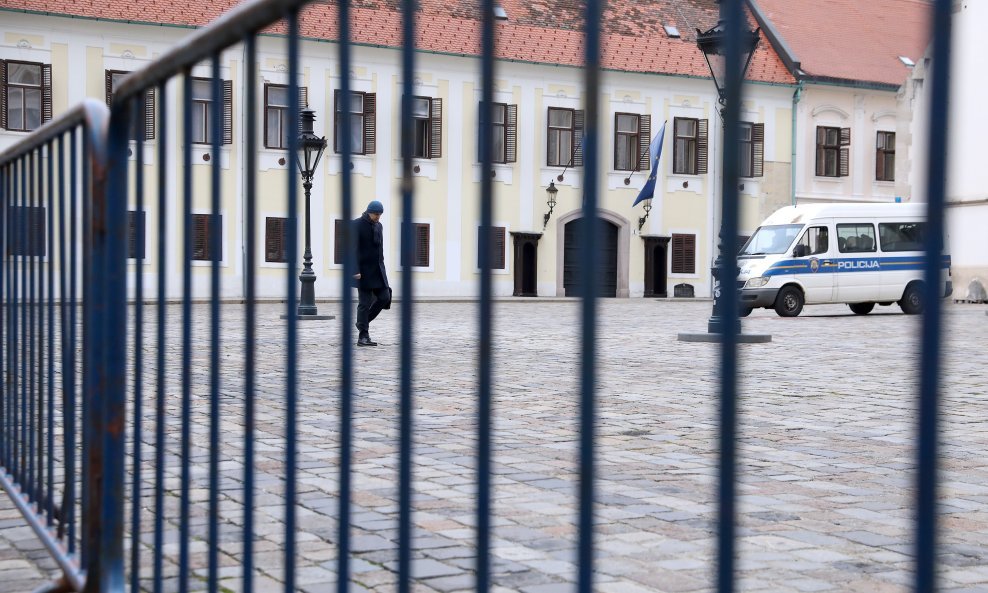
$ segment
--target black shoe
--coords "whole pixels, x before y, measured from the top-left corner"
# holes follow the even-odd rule
[[[358,339],[357,346],[377,346],[378,344],[370,339],[369,333],[361,333]]]

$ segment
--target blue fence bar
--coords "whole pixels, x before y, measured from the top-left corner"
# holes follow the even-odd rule
[[[922,349],[918,429],[918,457],[915,546],[916,552],[916,569],[915,592],[932,593],[937,590],[936,571],[938,463],[939,385],[941,373],[941,299],[942,247],[945,243],[944,228],[945,190],[947,167],[948,106],[951,65],[951,22],[953,9],[951,0],[935,0],[932,22],[933,56],[934,61],[929,134],[929,156],[926,194],[928,198],[926,248],[924,263],[924,307],[921,333]]]
[[[403,273],[401,279],[401,312],[399,458],[398,593],[410,593],[411,573],[411,515],[412,479],[411,464],[413,395],[412,391],[413,369],[412,335],[413,313],[413,286],[411,274]],[[413,86],[415,71],[415,22],[416,2],[412,0],[402,0],[403,25],[402,30],[402,71],[401,133],[400,137],[402,165],[401,198],[402,205],[401,240],[400,253],[407,254],[412,253],[412,222],[414,214],[414,182],[412,174],[413,134]]]
[[[342,305],[341,359],[339,483],[337,582],[337,593],[347,593],[350,589],[350,544],[352,447],[353,385],[353,321],[351,279],[356,272],[356,239],[353,227],[353,186],[350,171],[353,150],[351,117],[344,117],[340,120],[341,130],[341,203],[344,225],[343,243],[345,250],[341,283]],[[351,21],[349,0],[339,0],[339,53],[341,77],[340,101],[349,106],[351,94]]]
[[[722,205],[722,220],[720,232],[721,266],[717,277],[725,280],[719,283],[720,289],[727,292],[727,298],[717,298],[716,305],[719,309],[721,339],[720,344],[719,471],[717,541],[717,592],[732,593],[735,589],[736,532],[737,428],[737,333],[739,329],[738,315],[737,260],[734,238],[738,236],[738,175],[740,124],[742,89],[742,31],[746,28],[741,0],[728,0],[720,4],[721,18],[726,24],[724,55],[725,63],[725,104],[723,110],[724,136],[721,195]]]
[[[598,123],[601,53],[600,23],[602,15],[602,2],[598,0],[587,0],[585,16],[585,76],[584,91],[586,115],[583,142],[585,173],[582,226],[582,238],[579,255],[581,269],[579,289],[582,301],[581,314],[582,332],[580,412],[579,424],[580,438],[579,473],[579,516],[578,521],[579,538],[577,586],[580,593],[593,592],[594,544],[595,452],[597,356],[596,344],[598,287],[595,271],[599,269],[598,178]]]

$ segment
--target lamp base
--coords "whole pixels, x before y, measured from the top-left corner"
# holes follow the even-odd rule
[[[331,320],[337,317],[333,315],[311,315],[297,314],[295,315],[281,315],[280,318],[283,319],[296,319],[301,321],[310,320]]]
[[[717,333],[678,333],[677,341],[694,342],[719,343],[723,341],[723,334]],[[746,334],[740,333],[736,335],[738,343],[764,343],[771,342],[772,339],[770,334]]]

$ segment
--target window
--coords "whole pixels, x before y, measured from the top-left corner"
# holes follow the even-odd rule
[[[838,246],[839,251],[843,253],[866,252],[872,252],[876,251],[875,231],[873,225],[864,223],[837,224]]]
[[[0,61],[0,127],[14,131],[31,131],[41,126],[52,118],[51,74],[51,64],[11,61]]]
[[[192,230],[193,235],[191,259],[205,261],[222,261],[222,215],[198,214],[192,214]],[[212,254],[212,234],[214,227],[216,233],[220,234],[218,243],[220,247],[216,254]]]
[[[212,79],[191,78],[192,88],[192,135],[190,142],[194,144],[211,144],[214,112],[212,97]],[[232,81],[222,80],[222,88],[223,108],[222,112],[223,144],[232,144]]]
[[[708,123],[707,119],[681,118],[674,118],[674,126],[675,136],[674,141],[673,174],[698,175],[707,173],[707,141]]]
[[[442,100],[438,98],[419,97],[412,97],[413,127],[413,145],[412,156],[418,158],[438,158],[442,156],[441,149],[442,127]]]
[[[843,177],[849,175],[849,158],[850,128],[842,128],[817,126],[816,175],[824,177]]]
[[[290,114],[289,85],[264,84],[264,93],[265,108],[264,117],[264,144],[265,148],[286,149],[290,146],[290,133],[298,133],[299,126],[290,124],[288,120]],[[299,109],[308,106],[307,87],[299,87]]]
[[[491,265],[491,269],[501,270],[505,269],[505,246],[506,231],[505,227],[492,227],[490,233],[491,244],[490,249]],[[478,262],[477,267],[482,268],[482,263],[480,252],[481,245],[480,240],[482,227],[478,227]]]
[[[152,87],[145,92],[144,107],[144,113],[141,118],[141,124],[139,129],[135,130],[131,135],[131,139],[140,139],[145,140],[154,139],[155,135],[155,89]],[[106,102],[108,107],[112,107],[114,95],[120,83],[129,73],[128,71],[105,70],[105,82]],[[143,130],[143,136],[138,135]]]
[[[279,217],[265,217],[265,262],[287,263],[288,259],[288,238],[285,233],[288,227],[288,219]]]
[[[641,115],[625,113],[615,113],[614,164],[614,169],[620,171],[650,170],[649,144],[651,136],[650,121],[650,115]]]
[[[146,231],[146,212],[128,211],[127,215],[128,231],[128,242],[127,259],[145,259]]]
[[[549,107],[548,111],[547,134],[547,166],[582,166],[582,139],[584,124],[584,110],[578,110]]]
[[[351,99],[349,107],[351,122],[351,148],[352,154],[376,154],[376,93],[351,92]],[[341,105],[339,89],[334,95],[335,110],[334,131],[334,151],[342,154],[342,135],[343,127],[340,117],[346,105]]]
[[[430,224],[426,223],[411,223],[412,237],[412,253],[402,252],[402,267],[430,267]],[[403,232],[406,225],[402,225]]]
[[[877,132],[876,151],[876,181],[895,181],[895,132]]]
[[[492,162],[497,163],[511,163],[517,161],[517,105],[511,105],[495,102],[492,106],[492,119],[491,130],[493,143]],[[480,136],[478,132],[478,163],[480,159]],[[482,104],[477,108],[482,117]]]
[[[764,124],[760,123],[740,122],[740,165],[739,176],[749,178],[763,176],[764,164]]]
[[[795,245],[793,253],[798,257],[814,255],[825,253],[829,250],[829,229],[825,226],[811,227],[803,234]]]
[[[673,234],[671,238],[672,248],[672,261],[671,272],[683,274],[695,274],[695,242],[696,236],[691,234]]]
[[[42,257],[46,255],[46,225],[45,221],[46,211],[45,207],[19,206],[9,206],[7,224],[7,256],[37,256]]]
[[[344,233],[346,221],[339,219],[334,219],[334,251],[333,262],[337,265],[344,265]]]
[[[903,251],[917,251],[925,249],[924,243],[926,235],[926,222],[910,222],[908,223],[879,223],[879,233],[882,251],[890,252]]]

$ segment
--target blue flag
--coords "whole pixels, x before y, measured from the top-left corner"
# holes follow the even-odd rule
[[[633,207],[644,200],[653,198],[657,177],[658,165],[662,150],[665,129],[667,122],[664,122],[660,130],[653,138],[649,147],[649,153],[652,163],[649,177],[632,205]]]

